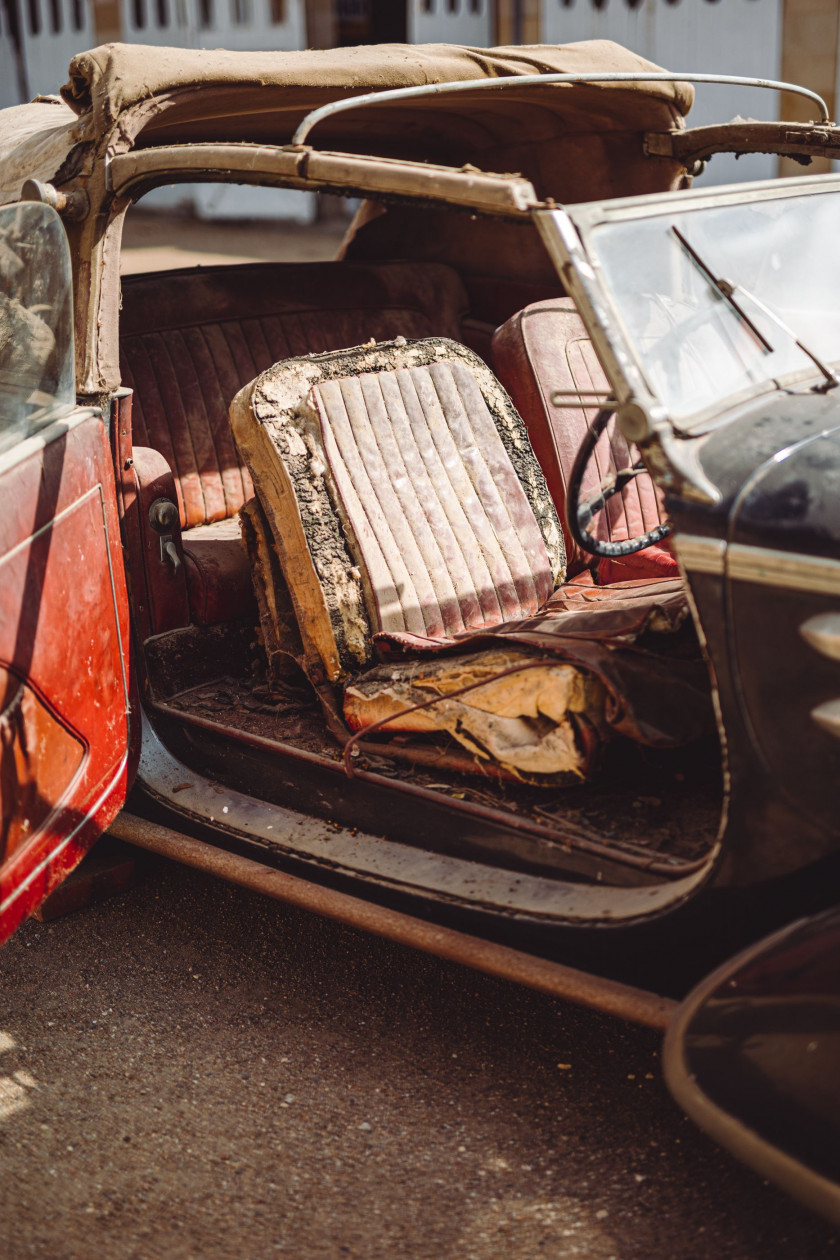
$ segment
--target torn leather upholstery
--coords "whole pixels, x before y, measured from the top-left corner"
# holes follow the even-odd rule
[[[501,647],[443,659],[425,658],[402,667],[379,666],[345,688],[344,715],[351,730],[364,730],[387,719],[387,733],[448,734],[472,756],[476,771],[493,762],[505,772],[504,777],[536,781],[561,775],[583,778],[591,767],[591,753],[597,750],[599,739],[581,739],[581,724],[587,725],[603,711],[602,686],[597,678],[555,658]],[[440,701],[430,706],[425,703],[436,696]]]
[[[300,636],[300,660],[335,718],[337,689],[342,688],[343,716],[351,729],[452,738],[482,767],[492,765],[505,776],[543,782],[587,775],[610,728],[652,744],[678,743],[708,729],[708,687],[702,662],[678,643],[688,609],[679,582],[639,582],[611,591],[584,584],[563,586],[565,553],[559,522],[520,418],[493,375],[470,350],[442,338],[405,344],[394,343],[279,363],[238,394],[231,408],[232,429],[256,487],[261,512],[248,509],[246,529],[268,652],[295,654],[282,605],[288,591]],[[671,657],[647,639],[674,643],[674,688],[658,703],[650,698],[669,687]]]
[[[597,678],[603,686],[604,704],[599,731],[620,734],[646,746],[662,748],[683,746],[713,733],[715,728],[707,668],[695,637],[681,579],[640,579],[600,587],[573,580],[559,589],[535,617],[460,636],[456,642],[431,641],[404,634],[380,634],[376,638],[377,653],[386,660],[403,661],[423,655],[482,650],[516,649],[552,654]]]
[[[565,574],[565,555],[559,522],[520,418],[491,373],[478,357],[453,341],[435,338],[411,343],[392,343],[279,363],[238,394],[231,407],[231,424],[268,521],[297,616],[308,664],[334,682],[371,663],[373,634],[388,630],[444,638],[536,613]]]

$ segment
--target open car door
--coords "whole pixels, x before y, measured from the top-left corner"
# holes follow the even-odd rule
[[[6,939],[72,869],[122,806],[127,790],[128,714],[128,608],[120,545],[113,470],[105,424],[99,411],[75,405],[71,263],[67,241],[60,218],[48,206],[26,202],[0,207],[0,941]]]
[[[748,949],[704,980],[679,1009],[670,1026],[665,1045],[664,1066],[667,1083],[681,1106],[709,1135],[743,1161],[836,1224],[840,1224],[840,924],[840,908],[799,921]]]

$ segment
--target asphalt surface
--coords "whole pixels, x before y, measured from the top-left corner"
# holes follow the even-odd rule
[[[803,1260],[840,1254],[833,1232],[708,1142],[673,1104],[661,1080],[658,1036],[363,935],[170,864],[154,861],[135,889],[49,925],[29,921],[0,953],[0,1252],[5,1260],[32,1257],[60,1260],[248,1259],[269,1256],[514,1260],[549,1257]]]

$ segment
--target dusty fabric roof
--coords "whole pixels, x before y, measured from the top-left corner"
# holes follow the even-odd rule
[[[95,139],[119,129],[123,142],[133,147],[208,141],[245,141],[286,144],[306,112],[330,101],[375,90],[478,79],[508,78],[537,73],[659,69],[611,41],[591,41],[569,45],[480,49],[449,45],[384,45],[328,50],[247,53],[107,45],[74,58],[63,96],[79,114],[86,132]],[[690,84],[635,84],[507,89],[502,103],[482,93],[426,98],[341,114],[320,124],[310,140],[314,145],[460,165],[529,141],[550,141],[560,130],[578,132],[658,130],[680,125],[694,98]],[[493,169],[520,169],[504,165],[500,154]]]
[[[286,144],[306,112],[333,100],[374,90],[474,79],[508,78],[536,73],[658,70],[656,66],[611,41],[590,41],[562,46],[532,46],[483,49],[449,45],[385,45],[289,52],[236,52],[109,44],[78,55],[71,61],[69,82],[61,89],[64,105],[51,100],[0,112],[0,200],[13,200],[26,176],[59,183],[90,172],[103,155],[167,144],[215,141]],[[310,141],[317,146],[456,165],[471,162],[490,170],[523,171],[554,196],[553,181],[546,165],[548,152],[561,136],[665,130],[680,125],[693,100],[693,88],[686,83],[626,83],[609,85],[534,86],[506,89],[505,94],[468,92],[345,112],[317,127]]]
[[[78,142],[78,117],[57,97],[0,110],[0,204],[17,199],[24,179],[32,178],[49,183]]]
[[[313,109],[322,95],[329,100],[349,93],[436,83],[540,73],[654,70],[658,67],[611,41],[597,40],[562,46],[531,46],[482,49],[451,45],[378,45],[326,50],[245,53],[220,50],[192,50],[111,44],[78,55],[71,61],[69,82],[62,88],[62,97],[80,114],[92,112],[97,132],[107,129],[124,110],[147,99],[202,84],[259,89],[263,98],[275,88],[295,99],[299,108],[309,97]],[[694,100],[690,84],[632,84],[613,85],[608,91],[631,92],[671,103],[684,115]]]

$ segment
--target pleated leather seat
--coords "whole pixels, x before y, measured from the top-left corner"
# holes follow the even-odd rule
[[[309,666],[334,681],[371,661],[374,635],[397,632],[440,640],[534,615],[566,574],[562,535],[547,488],[519,416],[485,364],[464,346],[438,338],[288,361],[271,368],[237,396],[231,408],[231,425],[253,477],[298,618]]]
[[[678,743],[707,730],[710,711],[704,661],[647,652],[625,647],[651,630],[674,641],[689,612],[679,581],[596,588],[564,588],[565,556],[561,526],[522,420],[492,373],[475,354],[452,341],[436,338],[346,351],[278,363],[241,391],[231,405],[231,426],[254,481],[258,503],[245,509],[261,622],[269,662],[291,656],[303,666],[320,695],[330,727],[342,738],[342,720],[359,733],[387,720],[391,735],[451,737],[474,759],[454,768],[488,765],[501,777],[537,783],[585,778],[595,768],[601,743],[616,731],[652,744]]]
[[[599,408],[597,396],[607,397],[609,386],[584,325],[570,298],[557,298],[528,305],[495,331],[492,344],[494,368],[523,418],[565,530],[570,577],[595,564],[593,558],[576,545],[566,526],[566,491],[577,451]],[[593,530],[602,541],[621,541],[645,532],[664,520],[658,491],[647,473],[640,474],[597,517]],[[602,583],[645,577],[662,578],[679,574],[674,557],[663,547],[653,547],[619,560],[601,560],[597,576]],[[585,499],[594,495],[605,478],[632,463],[635,457],[613,421],[600,439],[582,487]],[[565,397],[554,404],[551,396],[558,391]]]
[[[122,382],[133,390],[133,445],[160,451],[171,468],[180,513],[191,614],[199,622],[225,621],[248,612],[242,596],[251,589],[247,560],[235,532],[227,524],[254,493],[250,475],[236,448],[228,421],[228,404],[243,384],[278,360],[397,337],[457,336],[467,299],[456,272],[436,264],[262,263],[243,266],[206,268],[124,278],[120,336]]]

